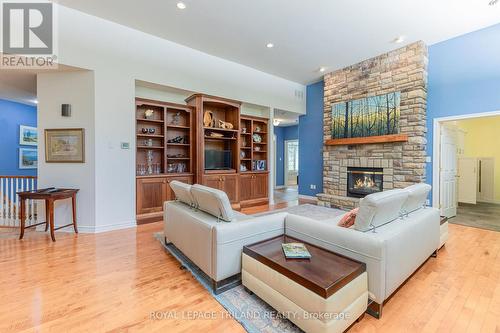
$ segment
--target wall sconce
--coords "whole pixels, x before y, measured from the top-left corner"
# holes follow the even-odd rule
[[[71,104],[62,104],[61,107],[61,115],[64,117],[71,117]]]

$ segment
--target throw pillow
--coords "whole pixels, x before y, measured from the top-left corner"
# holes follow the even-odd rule
[[[340,221],[339,220],[338,226],[342,227],[349,228],[354,225],[355,221],[359,208],[355,208],[344,215]]]

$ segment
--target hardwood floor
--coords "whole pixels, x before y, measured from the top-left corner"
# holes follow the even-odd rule
[[[449,220],[450,223],[458,224],[468,226],[486,229],[496,231],[500,231],[500,205],[489,203],[478,203],[476,205],[470,204],[464,204],[460,203],[457,210],[457,216]]]
[[[162,229],[161,222],[129,229],[99,234],[87,234],[57,233],[57,242],[51,242],[48,234],[29,231],[21,242],[16,238],[0,239],[0,332],[160,332],[244,332],[243,328],[228,316],[220,304],[187,272],[180,269],[177,261],[163,250],[152,234]],[[457,225],[450,225],[450,239],[437,258],[430,258],[387,303],[381,320],[366,316],[351,328],[351,332],[500,332],[500,233]],[[190,315],[215,312],[215,319],[189,320]],[[150,318],[152,311],[160,311],[159,319]],[[283,207],[259,207],[263,210]]]

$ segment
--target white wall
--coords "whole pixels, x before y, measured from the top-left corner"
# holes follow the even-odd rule
[[[73,72],[38,74],[37,79],[38,103],[38,121],[39,143],[38,152],[39,158],[38,166],[39,188],[54,186],[58,187],[79,188],[80,190],[77,196],[77,220],[79,228],[82,232],[94,232],[95,212],[95,179],[94,130],[94,74],[90,71]],[[45,163],[45,143],[44,130],[51,128],[85,128],[85,163]],[[72,218],[71,205],[71,200],[56,201],[55,208],[55,225],[64,225],[70,223]],[[72,105],[72,117],[61,117],[61,106],[64,102]]]
[[[61,6],[57,6],[58,46],[58,59],[61,64],[92,70],[94,74],[93,125],[90,119],[72,119],[75,127],[88,127],[88,133],[94,135],[94,142],[87,145],[87,153],[95,158],[93,175],[95,179],[95,191],[82,191],[78,199],[90,203],[94,200],[94,207],[88,211],[95,211],[95,230],[100,231],[129,226],[135,224],[135,120],[134,99],[136,95],[136,80],[234,99],[253,104],[305,113],[305,100],[297,99],[295,91],[302,91],[305,97],[305,86],[229,61],[222,59],[92,16]],[[45,166],[45,171],[40,173],[40,183],[70,185],[74,166]],[[61,96],[56,87],[49,84],[37,92],[48,104],[51,96]],[[66,84],[61,92],[78,94],[77,88],[66,79]],[[47,124],[50,120],[45,113],[40,113],[40,123]],[[120,142],[130,142],[130,150],[120,150]],[[57,112],[61,106],[53,105],[52,111]],[[66,125],[55,123],[51,127],[62,127]],[[87,170],[88,177],[92,171]]]

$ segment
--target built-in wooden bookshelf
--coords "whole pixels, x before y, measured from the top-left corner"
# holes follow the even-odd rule
[[[192,119],[193,115],[192,108],[188,106],[164,102],[141,99],[136,99],[136,118],[137,176],[165,175],[188,174],[192,172],[193,166],[192,160],[193,156],[193,150],[192,143],[193,139],[192,128]],[[152,161],[148,163],[148,155],[152,157]],[[146,116],[146,111],[151,111],[151,115]]]
[[[240,135],[240,172],[268,172],[268,120],[264,118],[241,116]]]
[[[193,124],[194,110],[191,106],[151,100],[136,98],[136,157],[137,217],[138,223],[152,222],[162,219],[163,202],[175,199],[168,183],[174,179],[189,183],[193,183],[194,153],[194,137]],[[145,115],[148,110],[152,111],[151,114]]]

